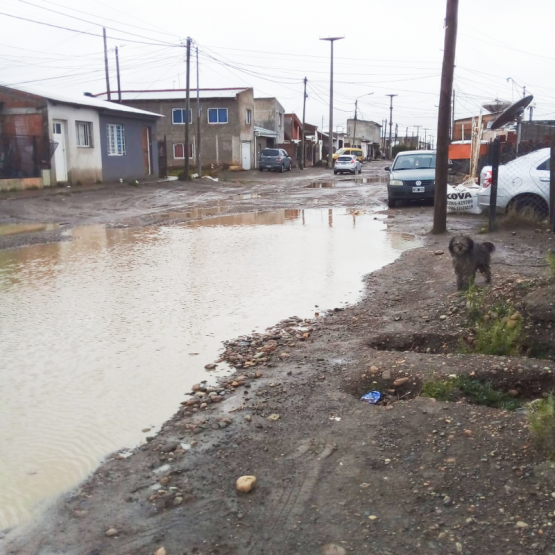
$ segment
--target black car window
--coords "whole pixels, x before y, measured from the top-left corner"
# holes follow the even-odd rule
[[[435,154],[416,154],[414,155],[407,155],[401,156],[396,160],[392,169],[395,170],[424,169],[435,168],[436,162],[436,158]]]
[[[549,158],[537,167],[537,170],[545,170],[549,171],[550,169],[550,158]]]
[[[278,156],[280,155],[279,150],[275,149],[265,149],[262,151],[262,155],[265,156]]]

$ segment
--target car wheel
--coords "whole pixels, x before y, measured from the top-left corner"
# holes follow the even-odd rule
[[[264,169],[260,167],[259,170],[261,172],[265,171],[264,170]]]
[[[338,173],[338,172],[334,170],[334,175],[337,175]]]
[[[389,208],[391,209],[396,207],[396,200],[392,199],[388,197],[388,201],[387,203]]]
[[[280,170],[279,169],[280,173],[282,173],[284,172],[284,165],[281,165]]]
[[[530,217],[531,219],[542,220],[548,217],[549,211],[549,207],[546,201],[538,195],[532,194],[523,194],[515,197],[508,203],[506,211],[509,215],[512,212],[518,213],[521,217]]]
[[[291,164],[289,164],[288,171],[291,171],[292,167]]]

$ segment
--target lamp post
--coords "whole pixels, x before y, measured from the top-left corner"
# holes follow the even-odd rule
[[[353,136],[352,145],[350,146],[354,146],[354,144],[356,136],[357,114],[358,99],[367,96],[375,94],[372,92],[359,96],[355,101],[355,110],[354,125]]]
[[[343,39],[345,37],[329,37],[327,38],[322,38],[319,40],[325,40],[330,42],[331,49],[330,62],[330,108],[329,131],[329,143],[328,164],[328,168],[333,168],[333,53],[334,41]]]

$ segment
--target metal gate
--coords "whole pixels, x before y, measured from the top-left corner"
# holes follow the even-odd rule
[[[167,171],[167,142],[166,135],[164,135],[164,139],[159,141],[158,142],[158,154],[159,176],[161,178],[165,178],[168,176]]]

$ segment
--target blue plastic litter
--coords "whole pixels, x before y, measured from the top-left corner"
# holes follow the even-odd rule
[[[381,392],[377,391],[371,391],[362,396],[361,400],[367,401],[370,404],[377,404],[383,399],[383,395]]]

